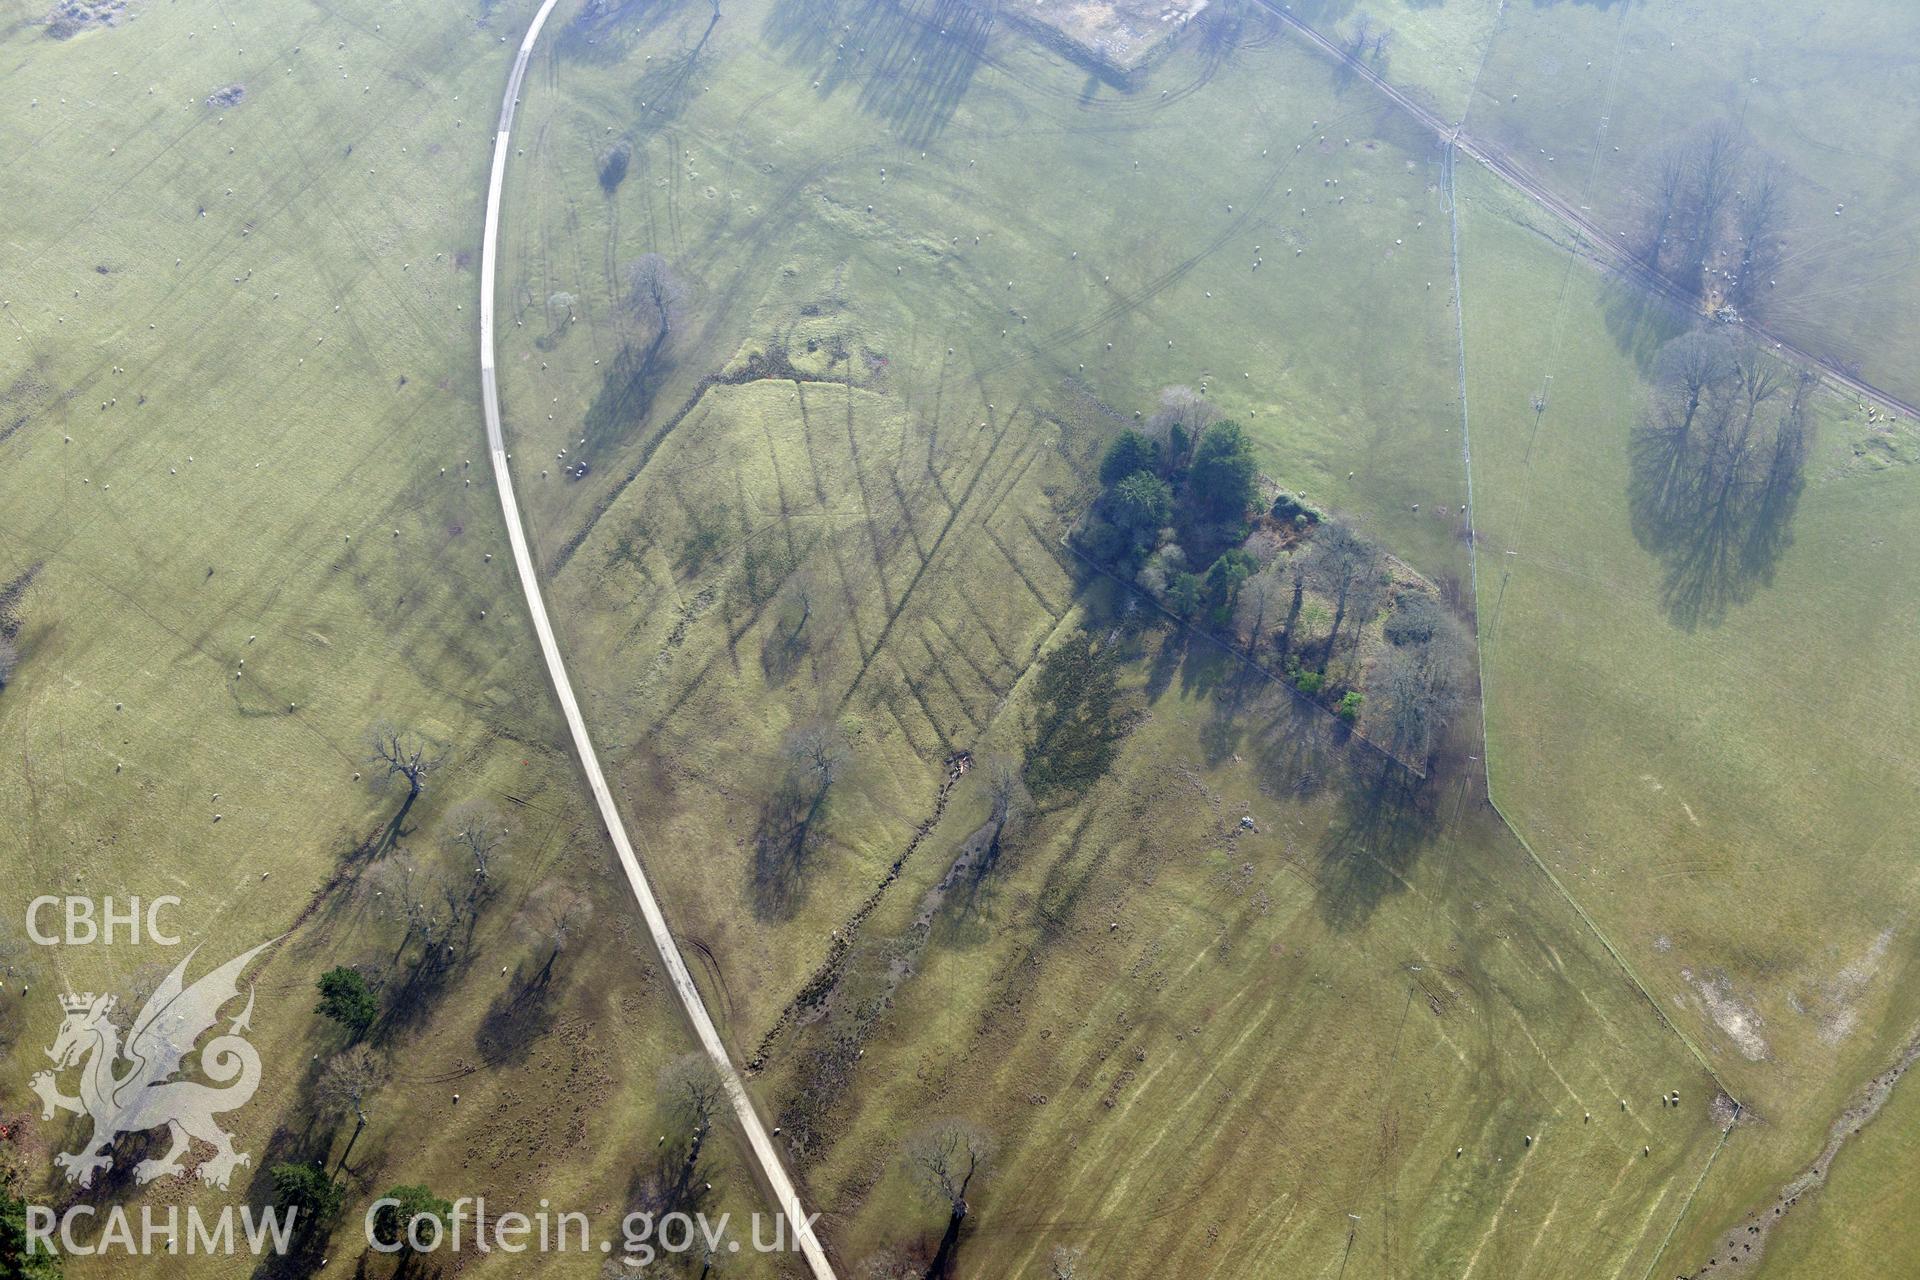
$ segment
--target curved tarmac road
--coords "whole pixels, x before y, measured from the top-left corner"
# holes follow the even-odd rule
[[[485,215],[481,278],[480,347],[483,406],[492,465],[520,582],[545,661],[587,781],[627,879],[678,998],[707,1055],[720,1071],[730,1102],[761,1173],[798,1244],[815,1280],[836,1280],[831,1265],[814,1234],[795,1187],[747,1093],[697,989],[632,846],[593,747],[546,611],[518,507],[504,444],[494,356],[494,299],[500,205],[511,127],[522,84],[537,37],[558,0],[543,0],[520,46],[508,82],[497,129]]]

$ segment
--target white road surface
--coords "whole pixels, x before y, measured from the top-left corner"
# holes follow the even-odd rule
[[[813,1231],[797,1191],[720,1038],[637,857],[595,752],[546,610],[519,511],[503,436],[495,363],[494,338],[497,243],[503,180],[510,149],[509,135],[524,78],[538,35],[558,0],[543,0],[519,47],[506,90],[498,126],[486,205],[481,275],[480,346],[483,406],[494,475],[523,593],[579,761],[624,873],[678,998],[703,1047],[722,1075],[731,1104],[753,1155],[815,1279],[834,1280],[834,1272]]]

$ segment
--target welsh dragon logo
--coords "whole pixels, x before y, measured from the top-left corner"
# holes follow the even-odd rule
[[[163,1157],[139,1161],[133,1172],[138,1184],[185,1171],[182,1161],[193,1138],[214,1147],[214,1154],[196,1171],[203,1182],[225,1190],[235,1169],[251,1163],[249,1154],[234,1150],[233,1136],[214,1121],[215,1114],[234,1110],[251,1099],[260,1082],[260,1059],[244,1036],[254,1008],[251,985],[245,1007],[224,1033],[208,1041],[198,1054],[200,1074],[225,1088],[174,1078],[202,1035],[218,1022],[221,1008],[239,995],[240,974],[271,941],[248,951],[187,986],[182,983],[192,952],[161,981],[127,1029],[125,1043],[110,1016],[116,1003],[114,995],[70,994],[60,997],[66,1016],[48,1053],[56,1066],[37,1073],[29,1083],[44,1103],[43,1120],[63,1111],[92,1118],[93,1135],[78,1151],[56,1153],[54,1160],[70,1182],[89,1187],[96,1172],[113,1164],[107,1151],[118,1135],[167,1126],[172,1140]],[[81,1070],[77,1097],[60,1092],[57,1074],[78,1066]]]

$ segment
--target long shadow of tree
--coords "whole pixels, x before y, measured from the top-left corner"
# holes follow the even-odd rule
[[[327,1168],[334,1131],[329,1126],[317,1125],[311,1117],[299,1132],[284,1125],[276,1127],[267,1146],[253,1166],[253,1175],[245,1192],[248,1203],[259,1209],[274,1203],[276,1196],[272,1171],[282,1163]],[[290,1280],[294,1277],[309,1276],[318,1271],[326,1251],[331,1221],[305,1222],[296,1214],[290,1246],[284,1254],[269,1251],[262,1256],[252,1273],[256,1280]],[[308,1072],[308,1086],[316,1071]]]
[[[643,133],[656,130],[678,119],[692,100],[698,88],[700,73],[714,58],[713,35],[721,20],[721,6],[714,0],[709,19],[696,38],[671,53],[652,59],[636,82],[634,91]]]
[[[1227,2],[1210,4],[1193,19],[1195,30],[1195,48],[1202,62],[1201,81],[1210,80],[1232,55],[1242,50],[1268,44],[1278,36],[1284,28],[1271,13],[1243,0],[1227,0]]]
[[[1803,487],[1810,428],[1806,406],[1812,384],[1763,352],[1716,333],[1695,332],[1667,344],[1657,362],[1654,388],[1646,413],[1632,436],[1628,503],[1635,536],[1662,563],[1661,603],[1673,624],[1689,631],[1723,622],[1729,610],[1771,583],[1778,563],[1791,541],[1791,525]]]
[[[1653,292],[1637,281],[1613,276],[1602,289],[1602,318],[1605,327],[1620,351],[1633,359],[1643,375],[1651,376],[1663,345],[1686,333],[1693,323],[1694,315],[1664,296]]]
[[[587,0],[571,20],[562,27],[554,45],[559,56],[578,62],[611,64],[622,60],[634,44],[661,27],[691,4],[692,0]]]
[[[799,902],[805,872],[822,843],[832,790],[846,765],[847,747],[837,729],[824,724],[811,724],[791,733],[782,748],[782,769],[761,809],[754,839],[750,891],[756,914],[763,919],[789,918]]]
[[[1386,68],[1386,49],[1392,33],[1388,28],[1376,26],[1370,15],[1363,12],[1355,17],[1348,33],[1340,39],[1340,48],[1346,56],[1332,68],[1334,92],[1342,96],[1358,77],[1359,68],[1365,66],[1382,75]]]
[[[1240,752],[1252,717],[1270,713],[1272,677],[1235,656],[1229,656],[1230,665],[1220,666],[1218,678],[1209,685],[1213,698],[1210,713],[1200,732],[1200,740],[1207,766],[1214,767]],[[1288,698],[1289,709],[1295,700]]]
[[[848,86],[856,86],[856,105],[864,112],[884,120],[904,144],[924,147],[948,126],[982,62],[997,16],[996,5],[968,0],[781,0],[768,16],[762,32],[770,45],[783,52],[790,63],[807,71],[823,99]]]
[[[630,429],[646,421],[659,392],[676,364],[662,344],[651,344],[624,347],[614,361],[583,418],[582,436],[588,443],[576,451],[594,456],[625,439]]]
[[[525,1062],[534,1044],[546,1034],[552,1023],[564,983],[542,979],[538,970],[529,974],[527,963],[523,962],[512,983],[495,996],[475,1033],[475,1047],[488,1066],[516,1066]]]
[[[1304,799],[1331,792],[1336,796],[1336,813],[1320,851],[1316,891],[1317,908],[1330,926],[1344,932],[1363,927],[1383,900],[1404,888],[1415,862],[1440,831],[1438,801],[1471,745],[1463,734],[1436,752],[1439,761],[1424,776],[1329,718],[1320,708],[1269,681],[1264,691],[1216,702],[1215,719],[1243,722],[1245,729],[1232,731],[1234,743],[1248,755],[1267,792]],[[1210,724],[1202,738],[1231,732]]]
[[[1340,776],[1340,811],[1322,851],[1316,901],[1324,919],[1334,928],[1345,932],[1363,926],[1384,899],[1404,889],[1413,864],[1438,831],[1437,797],[1441,789],[1432,777],[1424,779],[1386,755],[1370,750],[1349,751],[1347,766]]]
[[[622,347],[582,419],[581,442],[574,454],[574,467],[623,442],[632,429],[647,420],[658,394],[678,364],[674,349],[685,322],[689,287],[662,255],[649,252],[622,268],[624,295],[616,308]]]

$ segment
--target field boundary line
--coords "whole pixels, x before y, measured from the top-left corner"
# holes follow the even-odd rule
[[[1464,324],[1464,301],[1458,247],[1458,201],[1454,183],[1454,143],[1448,141],[1443,167],[1451,233],[1459,377],[1463,459],[1466,475],[1470,583],[1475,603],[1475,655],[1478,680],[1477,698],[1481,721],[1481,764],[1488,803],[1541,872],[1594,935],[1667,1028],[1681,1041],[1720,1091],[1733,1101],[1736,1121],[1742,1106],[1696,1044],[1679,1028],[1619,950],[1536,851],[1495,796],[1487,728],[1485,663],[1477,575],[1478,540],[1475,525]]]
[[[1302,36],[1309,45],[1372,86],[1391,103],[1443,141],[1452,144],[1533,203],[1553,216],[1589,245],[1588,259],[1670,302],[1693,305],[1695,301],[1670,279],[1653,271],[1609,237],[1596,221],[1545,188],[1495,144],[1477,141],[1460,126],[1452,126],[1276,0],[1254,1]],[[1920,419],[1920,408],[1804,348],[1796,342],[1752,320],[1741,318],[1731,324],[1774,346],[1776,351],[1802,362],[1835,387],[1911,419]]]
[[[1448,209],[1458,365],[1458,390],[1462,430],[1462,451],[1465,473],[1470,585],[1474,599],[1475,649],[1482,771],[1487,802],[1532,861],[1610,955],[1663,1024],[1680,1040],[1722,1094],[1732,1100],[1736,1123],[1743,1107],[1694,1041],[1679,1028],[1623,954],[1537,852],[1495,796],[1486,706],[1486,668],[1477,571],[1478,549],[1470,435],[1470,409],[1467,379],[1464,296],[1459,244],[1459,201],[1454,179],[1458,136],[1464,129],[1465,112],[1461,124],[1445,142],[1443,177]],[[1732,1121],[1722,1132],[1723,1141],[1732,1126]],[[1503,598],[1506,576],[1502,574],[1501,593]]]
[[[480,364],[483,409],[493,472],[525,602],[584,777],[675,994],[705,1052],[718,1071],[752,1156],[787,1221],[814,1280],[837,1280],[831,1264],[816,1237],[793,1180],[785,1168],[708,1011],[637,856],[592,743],[544,602],[516,498],[502,428],[494,346],[494,304],[499,220],[510,132],[522,85],[537,38],[558,0],[542,0],[520,45],[507,82],[497,129],[486,201],[480,280]]]
[[[1480,714],[1480,735],[1482,772],[1489,803],[1493,803],[1485,695],[1486,686],[1484,652],[1482,640],[1480,594],[1477,575],[1478,549],[1470,436],[1470,414],[1467,387],[1466,350],[1464,328],[1464,299],[1459,249],[1458,200],[1454,180],[1455,146],[1449,139],[1443,157],[1443,179],[1449,217],[1450,253],[1457,346],[1457,390],[1462,430],[1462,449],[1467,511],[1467,543],[1469,558],[1469,585],[1473,600],[1476,677],[1476,700]]]
[[[1688,1216],[1693,1202],[1729,1139],[1732,1130],[1731,1126],[1721,1132],[1720,1138],[1688,1193],[1673,1221],[1642,1275],[1641,1280],[1650,1280],[1655,1269],[1665,1255],[1679,1226]]]
[[[1687,1048],[1721,1093],[1732,1102],[1736,1121],[1744,1108],[1696,1044],[1673,1021],[1627,960],[1536,851],[1494,796],[1489,786],[1488,802],[1535,864],[1597,938],[1663,1023]]]

